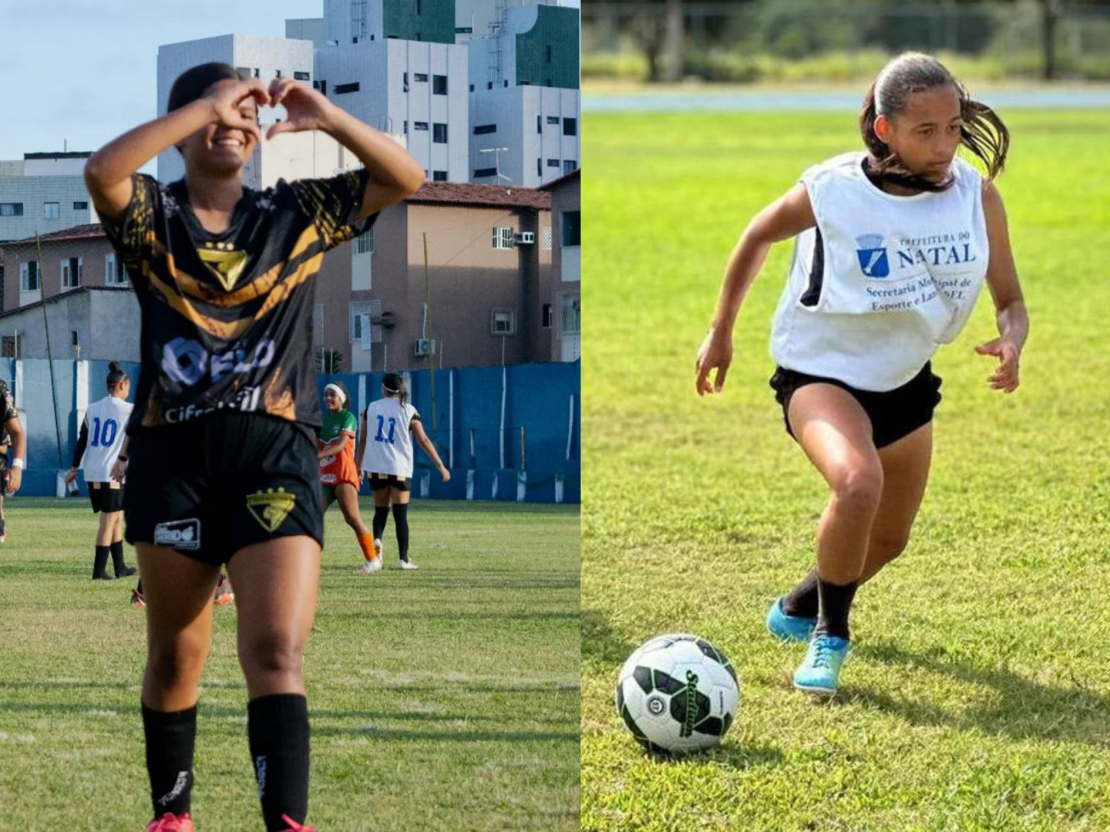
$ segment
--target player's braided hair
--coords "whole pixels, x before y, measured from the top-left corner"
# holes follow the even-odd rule
[[[949,85],[955,88],[959,97],[962,121],[960,142],[986,165],[988,178],[994,179],[1002,172],[1009,147],[1009,132],[999,116],[989,107],[972,99],[961,83],[936,59],[923,53],[907,52],[890,61],[866,90],[860,117],[860,129],[863,140],[870,153],[867,172],[875,181],[892,183],[925,191],[945,190],[952,182],[937,183],[910,172],[887,145],[878,138],[874,128],[878,115],[893,117],[905,111],[910,94]]]

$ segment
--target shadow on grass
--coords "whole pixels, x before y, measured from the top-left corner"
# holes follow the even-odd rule
[[[583,663],[611,666],[615,678],[616,671],[634,650],[636,645],[631,644],[614,632],[606,615],[598,610],[581,610],[581,651]]]
[[[578,743],[581,739],[578,730],[558,731],[497,730],[422,731],[370,726],[361,726],[349,728],[313,725],[312,736],[351,736],[400,741],[467,742],[536,742],[553,741]]]
[[[1110,698],[1081,686],[1061,687],[1041,684],[1003,669],[977,667],[953,662],[941,651],[923,654],[909,653],[891,642],[882,641],[860,647],[858,654],[872,661],[893,665],[902,665],[948,676],[970,684],[992,688],[998,695],[998,700],[991,707],[955,712],[938,703],[909,698],[897,698],[886,692],[851,685],[844,688],[840,703],[861,702],[918,724],[954,727],[958,729],[977,729],[990,734],[1003,735],[1018,739],[1032,739],[1076,741],[1101,747],[1110,747]]]
[[[777,747],[766,744],[744,744],[735,740],[730,741],[726,739],[721,745],[704,752],[685,755],[670,755],[654,753],[644,748],[643,753],[644,758],[661,765],[680,767],[711,765],[743,770],[772,765],[780,765],[784,759],[784,753]]]

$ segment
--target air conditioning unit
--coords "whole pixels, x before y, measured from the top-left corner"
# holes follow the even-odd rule
[[[514,237],[516,244],[521,244],[526,245],[535,243],[535,236],[534,232],[527,231],[525,232],[517,232]]]
[[[417,357],[423,357],[435,354],[435,340],[429,339],[416,339],[414,342],[414,355]]]

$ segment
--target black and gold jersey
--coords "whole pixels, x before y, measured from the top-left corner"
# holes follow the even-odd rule
[[[367,230],[377,216],[357,221],[369,175],[363,169],[328,179],[282,181],[262,192],[245,188],[227,230],[221,234],[207,233],[192,209],[184,180],[164,185],[148,175],[135,174],[132,200],[120,218],[101,217],[106,234],[128,270],[141,307],[141,369],[128,431],[184,422],[226,409],[261,413],[318,428],[321,420],[316,390],[311,331],[315,289],[313,280],[327,250]]]

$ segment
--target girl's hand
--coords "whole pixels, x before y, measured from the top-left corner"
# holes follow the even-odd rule
[[[77,469],[72,467],[67,471],[64,480],[64,484],[68,486],[74,483],[77,477]]]
[[[269,87],[269,101],[272,106],[282,105],[286,108],[287,119],[270,127],[266,136],[268,140],[279,134],[287,132],[297,132],[327,128],[334,106],[319,92],[291,78],[283,77],[274,80]]]
[[[441,474],[444,482],[448,482],[450,479],[450,472],[445,466],[441,465],[439,467],[439,471]]]
[[[270,97],[261,81],[256,79],[225,85],[208,97],[211,104],[215,121],[221,126],[241,130],[254,136],[256,141],[261,141],[261,136],[257,118],[257,108],[270,103]],[[242,106],[249,99],[254,99],[255,111],[249,116]]]
[[[127,462],[117,459],[113,465],[110,473],[111,479],[117,482],[123,483],[127,467]]]
[[[730,335],[722,335],[711,329],[700,347],[696,362],[696,388],[699,396],[721,392],[732,360],[732,344]],[[712,384],[709,380],[709,373],[716,368],[715,380]]]
[[[988,379],[989,386],[994,389],[999,389],[1008,394],[1014,392],[1019,385],[1019,365],[1020,349],[1007,339],[1000,337],[975,347],[975,351],[981,355],[995,356],[999,358],[1001,364]]]

